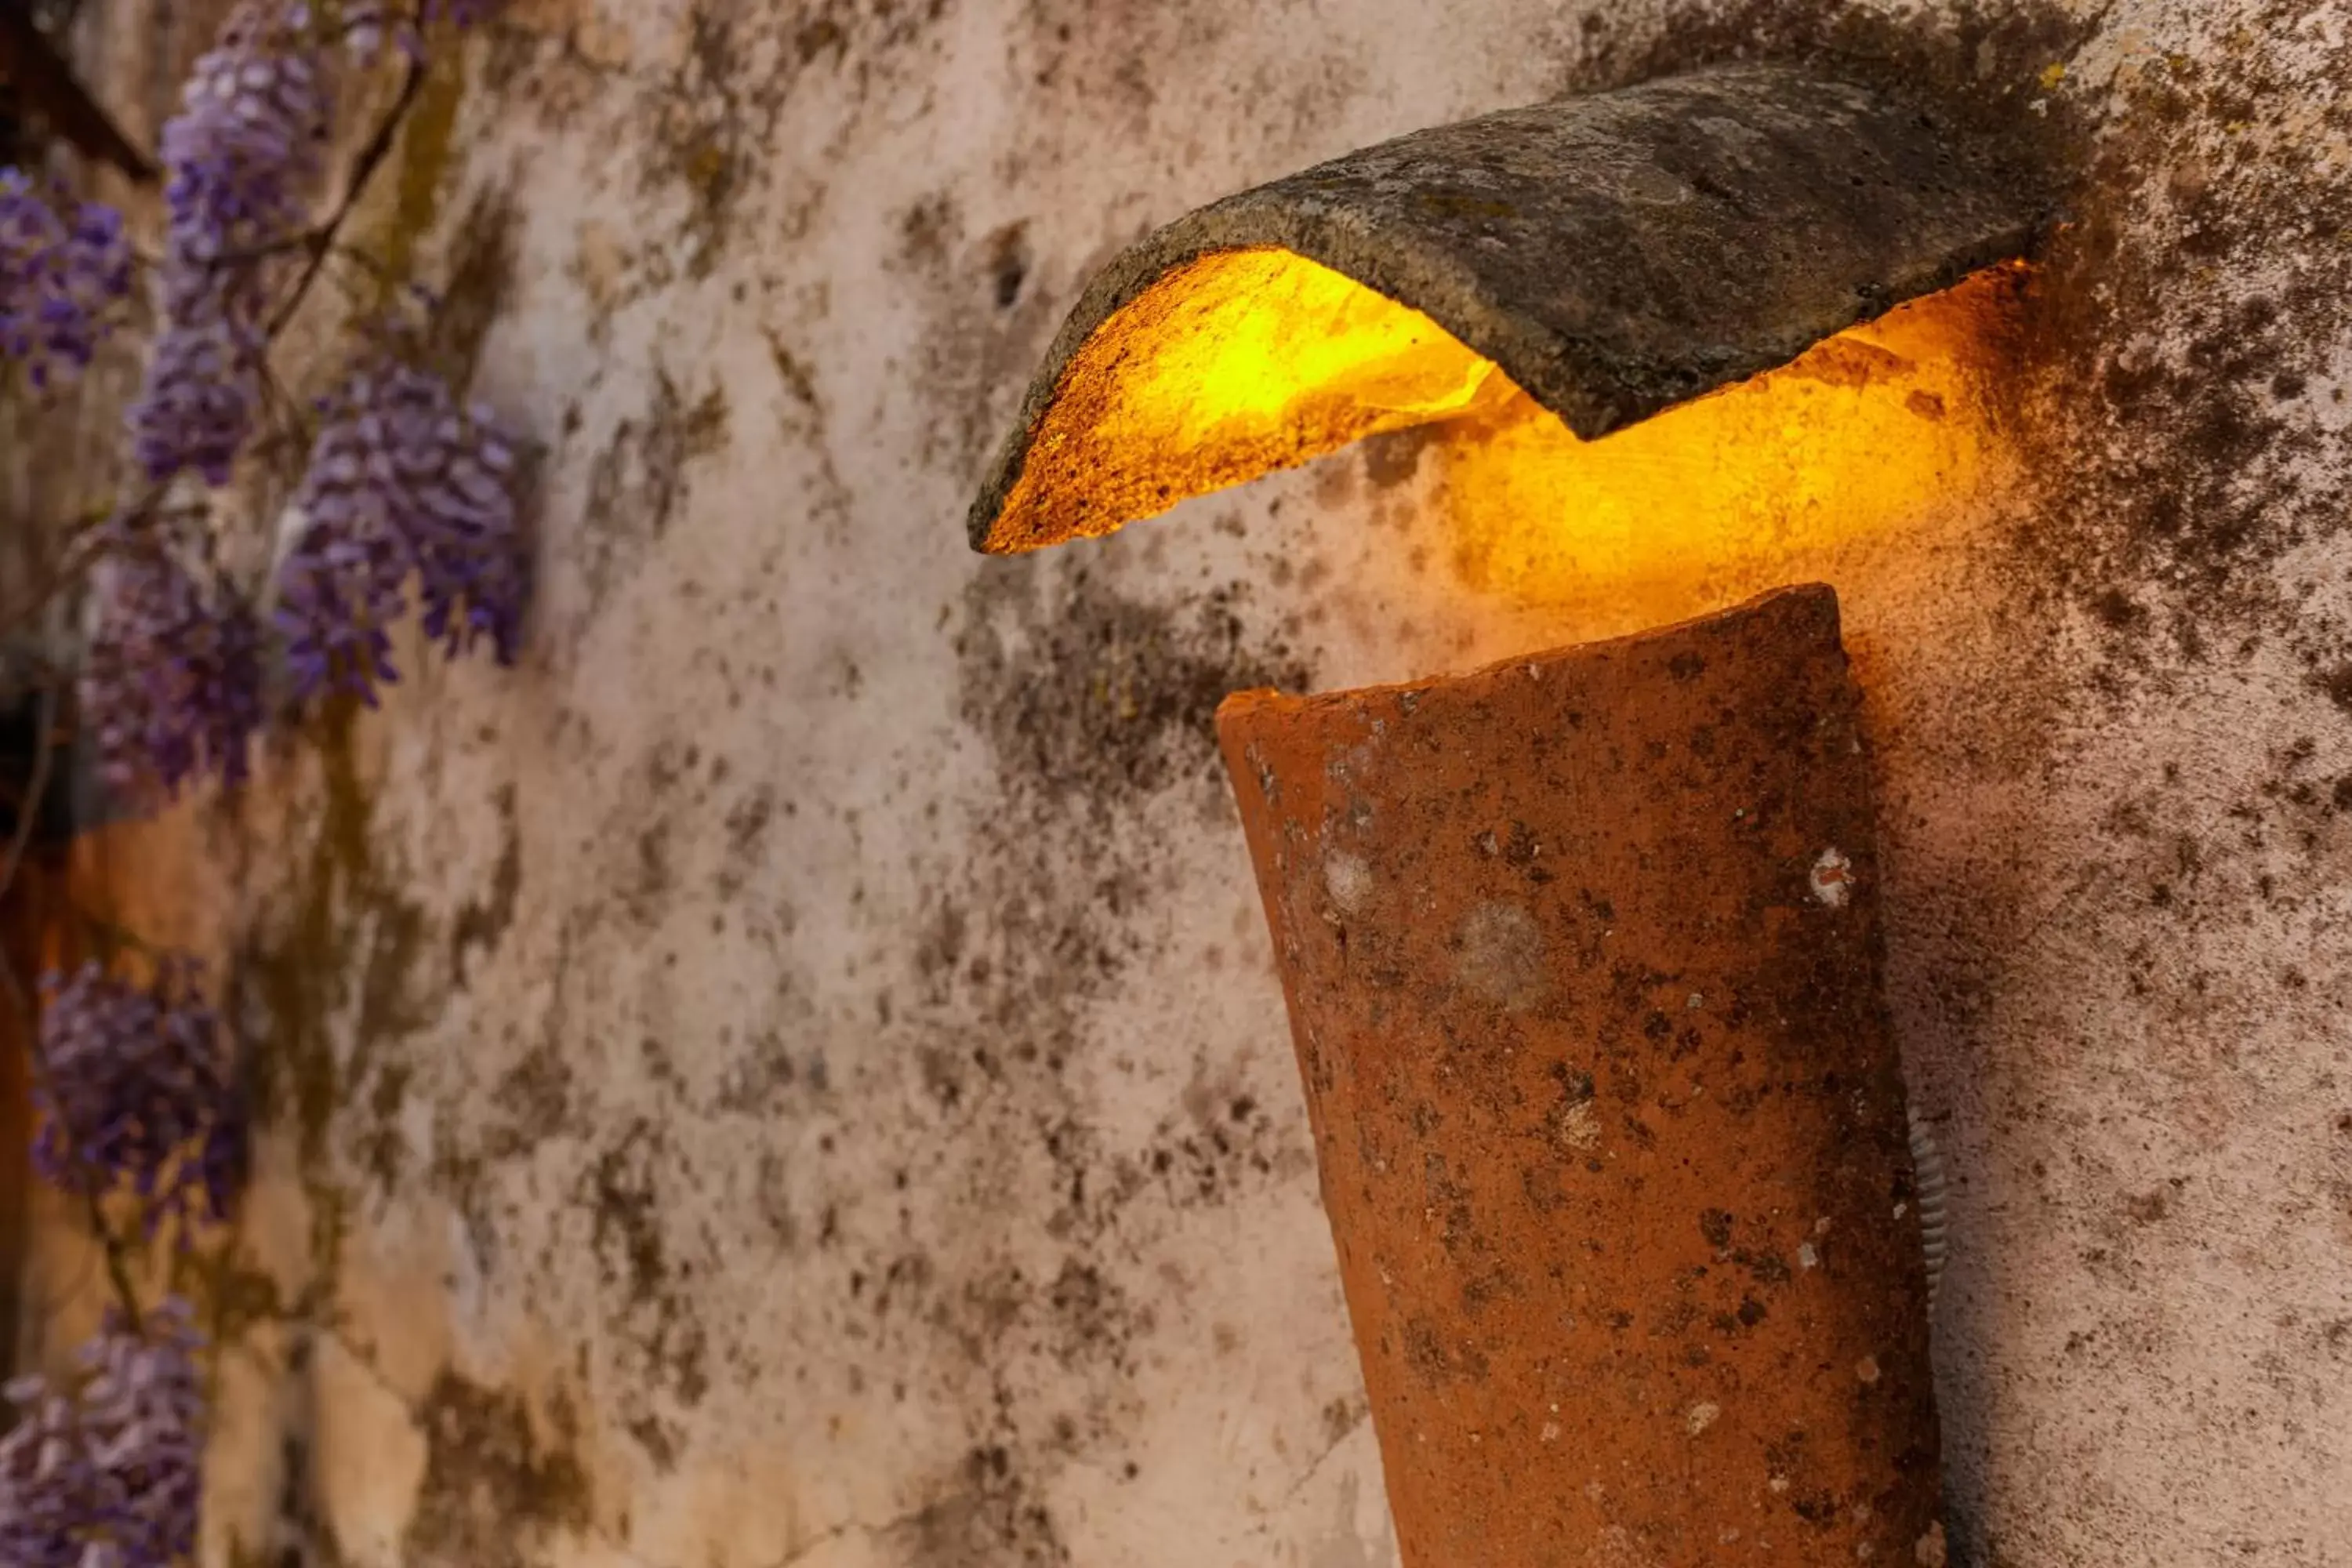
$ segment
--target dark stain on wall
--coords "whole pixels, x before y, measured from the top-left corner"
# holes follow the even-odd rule
[[[683,63],[656,99],[656,126],[643,183],[647,196],[671,186],[685,192],[688,210],[681,228],[695,242],[686,265],[689,279],[707,279],[724,257],[732,239],[735,218],[745,198],[756,189],[793,78],[787,72],[760,73],[753,68],[752,24],[732,7],[698,4],[688,16],[688,41]]]
[[[1156,813],[1229,810],[1209,728],[1215,702],[1236,686],[1304,682],[1308,672],[1283,646],[1250,637],[1234,588],[1161,605],[1138,600],[1076,558],[991,563],[964,598],[958,707],[996,763],[999,795],[970,811],[963,853],[934,884],[903,982],[883,999],[884,1037],[907,1062],[908,1149],[929,1152],[881,1190],[828,1188],[829,1137],[793,1178],[816,1222],[789,1226],[814,1268],[840,1279],[853,1387],[935,1375],[970,1447],[961,1472],[940,1481],[937,1501],[892,1530],[912,1563],[973,1568],[1066,1563],[1069,1552],[1044,1495],[1054,1471],[1073,1461],[1117,1468],[1129,1428],[1129,1381],[1158,1321],[1158,1282],[1138,1279],[1127,1260],[1177,1212],[1231,1205],[1302,1172],[1304,1142],[1205,1061],[1143,1142],[1125,1148],[1098,1130],[1084,1083],[1124,1042],[1104,1038],[1087,1017],[1150,952],[1150,910],[1173,871],[1149,825]]]
[[[2287,550],[2341,526],[2343,474],[2352,447],[2298,404],[2352,321],[2352,260],[2339,242],[2352,214],[2352,185],[2315,154],[2315,135],[2352,126],[2352,110],[2329,105],[2317,126],[2285,130],[2283,116],[2305,101],[2295,79],[2309,67],[2234,37],[2208,55],[2168,54],[2145,65],[2098,135],[2077,203],[2079,219],[2053,249],[2037,333],[2036,428],[2054,437],[2036,459],[2053,482],[2048,521],[2072,548],[2053,548],[2053,566],[2070,590],[2102,572],[2135,584],[2158,614],[2116,628],[2120,644],[2156,633],[2179,658],[2231,660],[2244,636],[2278,633],[2319,649],[2271,568]],[[2352,45],[2338,45],[2323,72],[2352,71]],[[2291,7],[2270,8],[2283,26]]]
[[[455,1373],[443,1373],[416,1414],[428,1443],[426,1472],[401,1550],[406,1562],[477,1564],[481,1568],[521,1568],[533,1560],[537,1537],[587,1529],[593,1517],[591,1484],[560,1407],[542,1432],[519,1394],[476,1385]]]
[[[246,933],[235,948],[224,979],[225,1012],[246,1044],[256,1113],[264,1123],[292,1127],[306,1175],[328,1169],[330,1132],[339,1110],[349,1100],[367,1102],[375,1075],[397,1068],[398,1044],[432,1022],[440,1007],[418,969],[429,945],[429,913],[404,893],[399,868],[379,866],[373,828],[373,807],[355,772],[347,712],[333,716],[319,730],[320,798],[308,851],[291,879],[289,903],[277,921]],[[339,1060],[336,1036],[347,1008],[356,1005],[355,1043],[348,1060]]]
[[[1214,792],[1224,788],[1208,728],[1217,704],[1230,691],[1254,686],[1304,687],[1309,672],[1284,646],[1253,646],[1240,610],[1246,588],[1225,584],[1173,608],[1131,597],[1080,561],[1051,567],[1024,561],[989,562],[971,590],[961,642],[963,717],[989,743],[1005,772],[1007,785],[1049,819],[1082,814],[1099,824],[1137,799],[1181,783]]]
[[[690,464],[725,449],[730,439],[730,414],[724,390],[716,384],[691,400],[666,368],[656,365],[651,400],[636,416],[622,419],[590,465],[586,505],[576,547],[593,607],[600,607],[648,547],[667,533],[691,489]]]
[[[1032,1492],[1011,1450],[995,1443],[971,1448],[955,1482],[941,1488],[942,1500],[925,1508],[903,1528],[908,1568],[1055,1568],[1074,1561],[1047,1509]]]
[[[462,396],[473,388],[490,330],[510,307],[516,291],[520,205],[510,189],[492,187],[476,191],[452,235],[431,323],[430,350]]]
[[[492,807],[500,825],[500,847],[486,897],[467,900],[457,911],[449,934],[449,966],[456,987],[462,989],[468,981],[468,960],[476,955],[492,958],[514,919],[521,886],[521,849],[515,786],[502,785],[492,797]]]
[[[669,1181],[692,1182],[694,1167],[659,1121],[640,1115],[602,1150],[584,1173],[577,1200],[591,1216],[590,1244],[602,1275],[610,1330],[630,1352],[627,1402],[637,1403],[659,1390],[690,1409],[709,1389],[708,1339],[693,1287],[701,1248],[684,1246],[664,1211],[661,1188]]]
[[[919,199],[897,216],[898,244],[888,261],[919,301],[929,325],[921,338],[920,363],[908,384],[927,409],[919,454],[952,473],[976,472],[1001,436],[1003,417],[992,393],[1024,379],[1058,325],[1064,302],[1031,287],[1025,219],[976,235],[954,191],[941,191]]]

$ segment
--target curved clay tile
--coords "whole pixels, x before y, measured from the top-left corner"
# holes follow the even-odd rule
[[[1743,64],[1486,116],[1401,137],[1202,207],[1137,244],[1093,278],[1043,363],[970,517],[974,548],[999,554],[1107,533],[1187,498],[1306,461],[1372,433],[1449,416],[1519,387],[1587,440],[1791,359],[1820,339],[2027,250],[2052,211],[2046,184],[1999,142],[1958,130],[1881,91],[1794,67]]]

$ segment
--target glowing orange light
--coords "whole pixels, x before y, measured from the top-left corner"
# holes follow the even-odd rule
[[[1186,500],[1310,460],[1366,437],[1501,404],[1517,391],[1504,374],[1421,313],[1285,249],[1247,249],[1213,253],[1168,272],[1093,332],[1065,371],[1024,466],[987,542],[992,551],[1025,550],[1106,533]]]
[[[1990,398],[1999,321],[2014,278],[1990,272],[1825,340],[1788,365],[1587,443],[1522,394],[1447,426],[1436,446],[1438,506],[1448,526],[1454,567],[1465,584],[1527,601],[1615,605],[1672,619],[1801,576],[1839,577],[1838,561],[1896,532],[1922,543],[1969,504],[1997,473],[2002,457]]]
[[[1465,585],[1540,604],[1607,597],[1623,611],[1646,599],[1668,614],[1776,576],[1778,567],[1883,533],[1968,498],[1996,467],[1997,445],[1987,394],[1994,330],[2018,270],[2000,268],[1828,339],[1786,365],[1591,442],[1580,440],[1495,366],[1416,311],[1287,250],[1250,249],[1210,254],[1163,276],[1096,331],[1070,363],[990,539],[992,549],[1018,550],[1103,534],[1185,500],[1321,456],[1372,434],[1426,425],[1437,456],[1433,496],[1448,524],[1453,567]]]

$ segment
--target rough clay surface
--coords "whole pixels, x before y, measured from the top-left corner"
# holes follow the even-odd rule
[[[1222,705],[1217,723],[1266,909],[1404,1564],[1547,1568],[1575,1542],[1662,1564],[1811,1564],[1909,1557],[1942,1540],[1926,1275],[1899,1064],[1884,1003],[1869,763],[1831,590],[1788,589],[1720,616],[1630,638],[1515,658],[1465,677],[1309,698],[1245,692]]]
[[[518,0],[370,199],[430,226],[418,261],[463,307],[452,338],[475,382],[541,444],[541,596],[520,672],[426,665],[380,717],[284,748],[259,791],[100,845],[124,909],[221,952],[277,1117],[228,1276],[213,1561],[682,1568],[1389,1568],[1395,1553],[1264,925],[1210,725],[1227,691],[1405,680],[1638,627],[1459,584],[1409,442],[1363,447],[1087,547],[1007,563],[971,557],[957,526],[1052,334],[1093,270],[1152,228],[1224,195],[1410,130],[1730,55],[1842,49],[1996,110],[2035,102],[2081,180],[2021,324],[2011,414],[2026,471],[1929,552],[1880,539],[1786,573],[1836,584],[1879,772],[1888,987],[1908,1074],[1948,1168],[1952,1251],[1936,1330],[1952,1560],[1990,1568],[2339,1568],[2352,1537],[2352,46],[2340,5],[2248,0],[2028,5],[1622,0],[960,0],[960,4]],[[152,127],[198,35],[190,7],[84,6],[111,96]],[[60,1252],[41,1300],[89,1302],[84,1260]]]
[[[1062,372],[1094,329],[1171,268],[1210,251],[1276,246],[1326,265],[1428,315],[1588,439],[1790,359],[1820,340],[1905,300],[2030,249],[2050,214],[2049,190],[2021,142],[1983,138],[1890,95],[1795,66],[1734,64],[1603,94],[1577,96],[1421,131],[1282,178],[1188,215],[1116,259],[1090,282],[1035,374],[1017,423],[973,508],[969,528],[975,548],[1025,549],[1024,531],[998,523]]]

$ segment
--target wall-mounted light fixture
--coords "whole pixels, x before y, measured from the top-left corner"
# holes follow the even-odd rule
[[[1219,719],[1274,935],[1399,1538],[1406,1563],[1942,1562],[1921,1215],[1879,979],[1869,780],[1831,592],[1813,587],[1630,641],[1523,658],[1467,677],[1302,700],[1244,693]],[[1682,570],[1737,548],[1757,489],[1801,493],[1811,525],[1838,535],[1884,526],[1967,476],[1975,437],[1933,392],[1894,377],[1822,413],[1820,356],[1901,331],[1926,354],[2029,249],[2050,211],[2044,183],[1998,138],[1961,131],[1891,93],[1796,68],[1743,65],[1488,116],[1400,138],[1200,209],[1125,252],[1090,283],[1041,368],[970,518],[974,548],[1003,554],[1091,537],[1379,432],[1443,422],[1458,524],[1511,537],[1489,560],[1630,584],[1662,558]]]
[[[1089,283],[1039,370],[970,517],[973,547],[1001,554],[1107,534],[1187,499],[1304,462],[1376,433],[1530,405],[1575,442],[1633,438],[1656,416],[1720,421],[1689,427],[1684,440],[1743,441],[1768,461],[1782,420],[1687,406],[1706,394],[1789,364],[1822,340],[2024,254],[2047,209],[2040,183],[1993,142],[1954,133],[1917,110],[1856,86],[1783,67],[1718,70],[1496,114],[1409,135],[1219,202],[1174,222],[1118,257]],[[1811,448],[1880,486],[1910,484],[1897,466],[1916,445],[1875,427],[1853,431],[1844,451]]]

